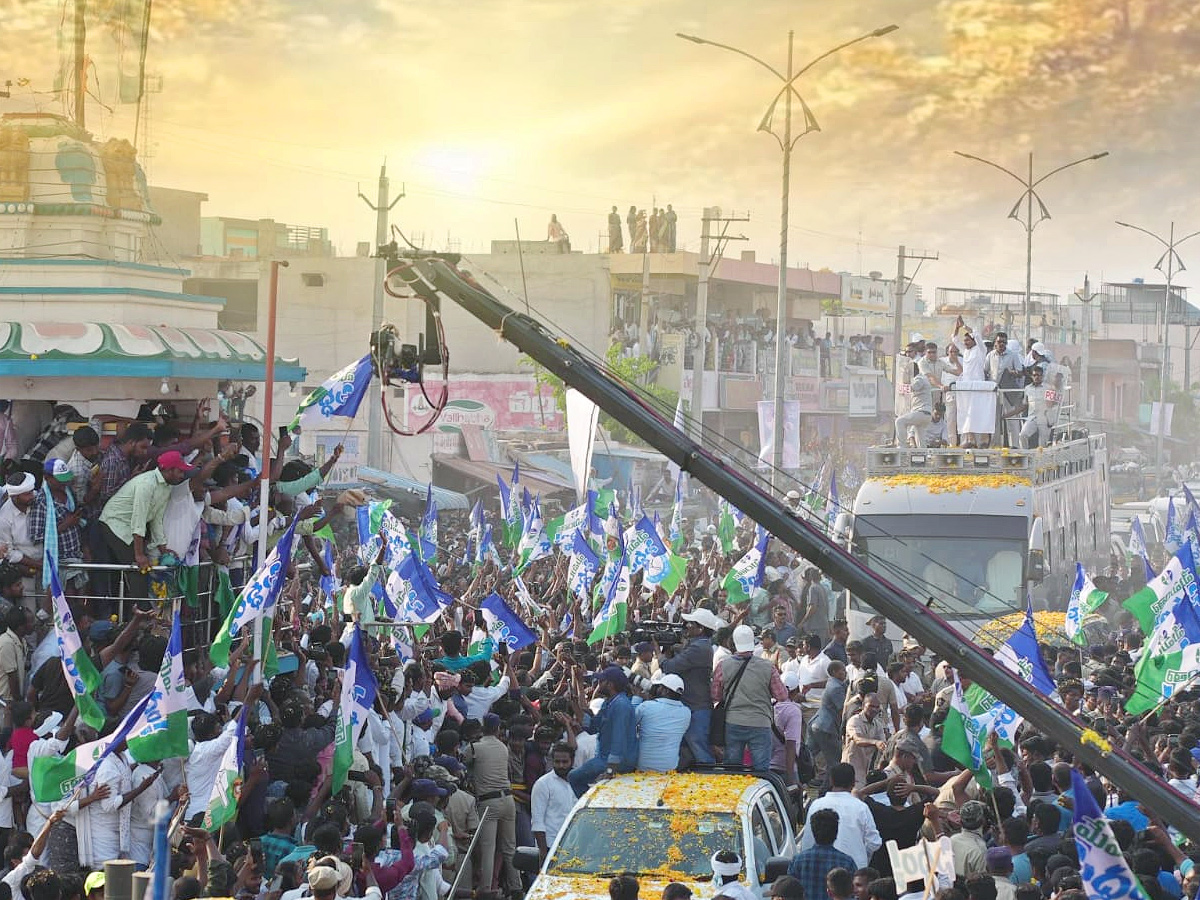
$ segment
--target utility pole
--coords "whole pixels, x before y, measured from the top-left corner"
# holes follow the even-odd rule
[[[938,260],[938,254],[925,251],[908,251],[904,245],[898,247],[896,282],[893,291],[894,298],[893,307],[893,337],[895,360],[895,371],[893,377],[893,386],[896,398],[896,413],[900,413],[899,405],[900,401],[899,389],[900,381],[901,358],[905,345],[903,339],[903,322],[904,298],[911,281],[906,281],[905,264],[908,259],[918,261],[918,271],[923,260]]]
[[[75,0],[74,11],[74,45],[73,74],[75,123],[81,130],[85,129],[87,76],[86,44],[87,0]]]
[[[698,281],[695,319],[699,345],[693,355],[691,396],[689,400],[694,440],[702,443],[703,425],[703,378],[707,346],[706,338],[707,332],[708,291],[710,276],[728,241],[735,240],[746,240],[746,236],[729,236],[725,233],[730,223],[749,221],[749,216],[722,218],[720,208],[712,207],[703,209],[702,222],[702,232],[698,268]],[[710,242],[714,237],[712,230],[713,223],[723,223],[722,233],[715,236],[718,246],[715,257],[710,256]]]
[[[1091,303],[1099,294],[1090,291],[1090,277],[1086,273],[1082,289],[1075,292],[1075,296],[1083,303],[1083,330],[1080,363],[1080,390],[1082,397],[1082,410],[1081,417],[1086,418],[1090,413],[1089,374],[1089,367],[1090,363],[1089,352],[1091,324]]]
[[[374,204],[360,191],[358,195],[376,214],[376,257],[372,317],[372,333],[378,331],[383,321],[384,287],[387,271],[383,247],[388,243],[389,221],[389,212],[405,195],[403,184],[398,196],[389,202],[389,180],[386,174],[386,160],[381,166],[378,184],[377,200]],[[381,383],[380,379],[372,379],[369,390],[367,466],[379,468],[382,460]]]

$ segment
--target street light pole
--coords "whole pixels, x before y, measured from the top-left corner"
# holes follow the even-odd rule
[[[1031,329],[1032,267],[1032,243],[1033,231],[1042,220],[1051,218],[1048,209],[1036,191],[1037,187],[1055,174],[1086,162],[1098,160],[1110,155],[1105,151],[1081,158],[1053,169],[1035,180],[1034,175],[1032,151],[1028,156],[1028,176],[1023,178],[1007,168],[993,161],[971,154],[955,150],[955,155],[987,165],[1008,175],[1023,187],[1024,191],[1008,214],[1008,218],[1017,220],[1026,229],[1026,282],[1024,304],[1024,333],[1021,337],[1024,342],[1032,337]],[[1036,199],[1039,209],[1038,221],[1033,220],[1033,204]],[[1023,202],[1025,206],[1025,219],[1021,220],[1020,210]]]
[[[1086,273],[1082,290],[1076,290],[1075,295],[1081,302],[1083,306],[1083,326],[1082,345],[1080,361],[1080,391],[1082,398],[1082,409],[1081,418],[1085,419],[1089,416],[1090,404],[1089,386],[1090,370],[1090,356],[1091,302],[1099,295],[1090,291],[1090,276]]]
[[[791,361],[786,357],[784,334],[787,317],[787,260],[789,215],[792,101],[792,91],[788,90],[785,97],[785,122],[783,143],[781,212],[775,343],[775,369],[773,407],[773,430],[771,484],[773,490],[779,490],[784,466],[785,416],[785,394],[786,380],[784,364]],[[788,43],[787,84],[793,80],[793,47],[794,31],[788,31]]]
[[[1166,248],[1154,267],[1167,276],[1160,332],[1163,356],[1160,370],[1159,407],[1156,436],[1156,476],[1161,483],[1164,452],[1167,386],[1169,369],[1169,317],[1174,274],[1187,270],[1177,252],[1177,247],[1200,234],[1198,230],[1176,240],[1175,233],[1175,223],[1171,221],[1168,240],[1140,226],[1118,221],[1118,225],[1147,234]],[[1162,269],[1165,261],[1166,269]]]
[[[889,25],[847,41],[819,55],[798,70],[794,70],[794,31],[788,33],[788,55],[786,75],[761,59],[741,49],[684,33],[677,33],[677,37],[698,44],[711,46],[732,52],[749,59],[769,71],[782,83],[758,127],[775,137],[782,152],[781,212],[775,344],[774,411],[771,483],[772,490],[780,490],[783,482],[784,400],[786,382],[784,336],[787,319],[787,259],[790,183],[790,158],[796,142],[805,135],[821,129],[813,114],[795,88],[794,82],[820,61],[856,43],[888,34],[898,29],[897,25]],[[805,130],[793,138],[792,131],[792,96],[798,99],[805,118]],[[782,138],[771,130],[771,120],[781,94],[784,99],[785,124]]]
[[[1032,239],[1034,227],[1033,220],[1033,192],[1031,188],[1026,194],[1026,230],[1027,234],[1025,295],[1024,302],[1024,329],[1023,340],[1027,341],[1032,338],[1031,313],[1032,283]],[[1028,174],[1027,185],[1033,185],[1033,155],[1031,151],[1028,155]]]

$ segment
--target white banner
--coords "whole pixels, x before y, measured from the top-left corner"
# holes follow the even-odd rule
[[[568,439],[572,470],[574,475],[577,499],[577,503],[582,503],[587,491],[594,441],[594,436],[600,410],[591,400],[575,389],[571,388],[566,391],[565,397]]]

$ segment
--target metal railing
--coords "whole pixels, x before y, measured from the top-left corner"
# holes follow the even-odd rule
[[[116,616],[118,629],[128,622],[136,609],[157,605],[164,611],[164,619],[169,622],[170,609],[177,598],[180,602],[184,650],[202,649],[209,646],[223,620],[215,596],[219,585],[218,568],[210,559],[198,564],[194,606],[179,580],[180,568],[157,565],[149,568],[150,591],[148,596],[136,596],[130,592],[127,575],[140,573],[137,566],[119,564],[71,563],[64,566],[72,573],[87,574],[90,592],[66,590],[68,601],[74,605],[85,604],[107,616]],[[234,598],[253,573],[253,557],[243,556],[232,560],[228,566]],[[111,592],[98,592],[98,584],[106,579],[110,582]]]

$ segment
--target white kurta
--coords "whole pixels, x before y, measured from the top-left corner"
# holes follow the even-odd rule
[[[149,866],[153,850],[155,814],[158,802],[167,800],[168,792],[166,783],[161,776],[153,781],[148,788],[136,797],[131,805],[130,840],[130,858],[144,866]],[[133,770],[133,780],[134,788],[155,772],[149,764],[138,764]]]
[[[955,383],[956,422],[958,434],[991,434],[995,431],[996,409],[995,384],[986,379],[986,353],[983,347],[977,344],[973,348],[963,350],[962,357],[963,374]]]
[[[107,861],[123,857],[130,845],[130,829],[131,805],[124,804],[124,795],[133,789],[131,769],[123,757],[114,753],[105,758],[99,765],[91,791],[106,783],[110,790],[109,796],[76,811],[75,820],[80,865],[86,868],[101,868]]]

